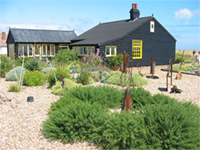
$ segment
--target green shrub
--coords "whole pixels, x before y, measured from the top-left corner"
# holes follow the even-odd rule
[[[52,69],[55,70],[57,68],[52,67],[53,68],[51,69],[51,67],[47,67],[47,68],[42,69],[41,72],[44,72],[42,73],[47,74],[51,71],[52,71]]]
[[[179,56],[175,58],[175,63],[181,63],[182,60],[182,56]],[[185,58],[183,56],[183,62],[185,62]]]
[[[35,59],[31,59],[30,61],[26,61],[24,64],[24,66],[27,70],[31,71],[35,71],[36,70],[41,71],[42,70],[40,61]]]
[[[110,75],[105,75],[107,76],[103,76],[100,81],[100,82],[105,83],[107,83],[109,78],[110,78]]]
[[[142,114],[141,119],[142,117],[141,127],[145,131],[141,133],[141,135],[145,143],[143,148],[148,149],[198,149],[199,147],[200,126],[199,113],[200,110],[198,106],[191,103],[184,103],[176,101],[172,101],[166,104],[161,102],[160,104],[154,105],[146,105],[146,106],[142,108],[144,113],[140,113]]]
[[[7,73],[5,77],[6,79],[6,81],[17,81],[16,77],[15,76],[14,69],[11,70]],[[21,73],[22,66],[21,68],[21,66],[17,66],[15,69],[17,76],[18,77]],[[28,71],[24,68],[23,67],[23,72],[26,71]]]
[[[77,83],[81,83],[81,84],[85,85],[89,84],[89,71],[88,70],[84,70],[79,74],[81,75],[77,77]]]
[[[200,69],[199,69],[194,72],[199,75],[200,75]]]
[[[69,98],[75,98],[81,101],[86,102],[86,101],[92,104],[96,102],[100,103],[103,106],[101,107],[111,108],[115,108],[121,106],[122,106],[123,99],[124,97],[123,92],[113,87],[105,86],[101,86],[93,87],[95,86],[82,87],[78,86],[66,92],[63,97],[59,100],[53,103],[51,109],[56,110],[56,109],[60,109],[61,107],[65,107],[66,104],[67,106],[67,102]]]
[[[21,87],[17,84],[13,85],[9,85],[9,87],[8,91],[11,92],[19,92],[21,88],[19,88]]]
[[[65,92],[65,90],[62,86],[62,82],[58,81],[57,81],[55,85],[52,86],[52,93],[56,95],[63,95]]]
[[[44,74],[42,72],[38,71],[28,71],[26,72],[25,72],[23,81],[23,85],[32,86],[38,86],[43,85],[46,79]]]
[[[141,145],[143,144],[143,140],[140,137],[140,132],[142,132],[138,120],[139,115],[133,115],[133,113],[129,111],[128,113],[125,111],[120,112],[122,113],[116,113],[112,114],[104,124],[97,129],[98,133],[102,132],[102,134],[95,134],[93,135],[95,139],[99,139],[97,140],[100,144],[100,148],[105,149],[136,149]]]
[[[132,76],[132,80],[128,75],[123,73],[123,74],[119,71],[112,71],[110,74],[110,76],[108,80],[107,79],[107,83],[116,85],[129,86],[137,86],[144,85],[148,84],[148,80],[142,77],[139,73],[134,73]]]
[[[138,73],[134,73],[132,77],[133,78],[133,82],[134,86],[148,85],[146,84],[148,84],[148,80],[142,77],[141,74]]]
[[[57,80],[57,81],[61,81],[60,78],[62,76],[65,78],[69,78],[70,76],[70,74],[68,70],[59,68],[55,70],[54,70]],[[47,78],[49,85],[49,87],[53,87],[51,86],[55,85],[55,81],[56,83],[53,71],[51,71],[47,74]]]
[[[138,87],[140,88],[130,88],[131,99],[133,108],[137,110],[141,109],[141,107],[146,105],[149,104],[153,104],[155,103],[154,100],[153,100],[150,92],[143,89],[144,88]]]
[[[80,73],[81,69],[81,65],[79,63],[73,62],[74,63],[70,63],[67,67],[67,71],[68,69],[70,73]]]
[[[111,71],[110,73],[110,77],[107,82],[107,83],[117,85],[121,84],[120,83],[120,77],[122,73],[120,72],[122,71]]]
[[[64,85],[64,89],[62,86],[62,82],[56,82],[56,85],[52,86],[52,93],[58,95],[62,95],[67,91],[77,86],[82,86],[82,84],[78,84],[67,78],[64,79],[65,84]]]
[[[123,54],[118,54],[118,55],[106,58],[107,59],[106,62],[107,60],[107,65],[110,67],[114,69],[115,65],[118,64],[123,64],[123,59],[124,61],[123,57]]]
[[[108,114],[108,110],[106,109],[102,109],[101,105],[96,103],[92,104],[92,105],[86,102],[81,102],[77,103],[64,105],[66,106],[60,109],[61,110],[51,112],[48,119],[44,122],[43,121],[42,128],[43,128],[42,133],[44,136],[53,140],[62,140],[63,143],[72,142],[76,140],[81,141],[94,141],[94,139],[92,139],[93,134],[96,133],[95,130],[97,127],[102,126],[109,116]]]
[[[194,69],[194,66],[190,65],[186,65],[184,63],[181,67],[181,71],[185,71],[189,70]],[[176,64],[172,66],[172,70],[175,71],[179,71],[180,69],[180,64]]]
[[[59,51],[58,52],[55,56],[54,59],[58,62],[64,64],[65,63],[69,64],[71,60],[72,61],[73,61],[77,59],[78,58],[75,51],[73,50],[68,49],[64,49]]]
[[[1,65],[0,63],[1,67],[0,65],[1,69],[0,71],[2,71],[0,73],[6,72],[10,71],[13,67],[12,66],[12,61],[9,57],[1,55],[0,57],[1,59]]]

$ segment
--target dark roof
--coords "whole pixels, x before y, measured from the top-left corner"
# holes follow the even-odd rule
[[[144,24],[152,19],[157,20],[153,17],[152,16],[148,17],[138,18],[132,21],[133,20],[126,20],[111,22],[105,23],[101,23],[93,28],[89,30],[72,40],[72,44],[69,45],[92,45],[105,44],[109,42],[116,41],[114,40],[120,39],[129,34],[140,27]]]
[[[15,42],[23,42],[27,43],[31,42],[40,43],[71,43],[71,39],[73,39],[77,36],[74,31],[70,31],[56,30],[50,30],[32,29],[24,29],[10,28],[9,34],[12,34],[13,38],[14,38]]]

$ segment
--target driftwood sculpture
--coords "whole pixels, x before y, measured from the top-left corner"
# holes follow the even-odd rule
[[[129,86],[126,91],[124,100],[122,108],[122,110],[126,110],[126,111],[130,110],[133,111],[131,99],[130,91]]]

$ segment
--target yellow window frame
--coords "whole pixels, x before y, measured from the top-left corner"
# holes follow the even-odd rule
[[[117,46],[106,46],[105,51],[106,57],[116,56],[117,52]],[[111,51],[113,47],[114,49],[114,53],[113,55]],[[107,48],[109,48],[109,54],[107,54]]]
[[[141,40],[132,40],[132,59],[142,59],[142,45],[143,41]]]

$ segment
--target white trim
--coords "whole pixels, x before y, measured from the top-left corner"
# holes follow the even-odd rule
[[[150,21],[150,32],[155,32],[155,22],[154,21]]]

